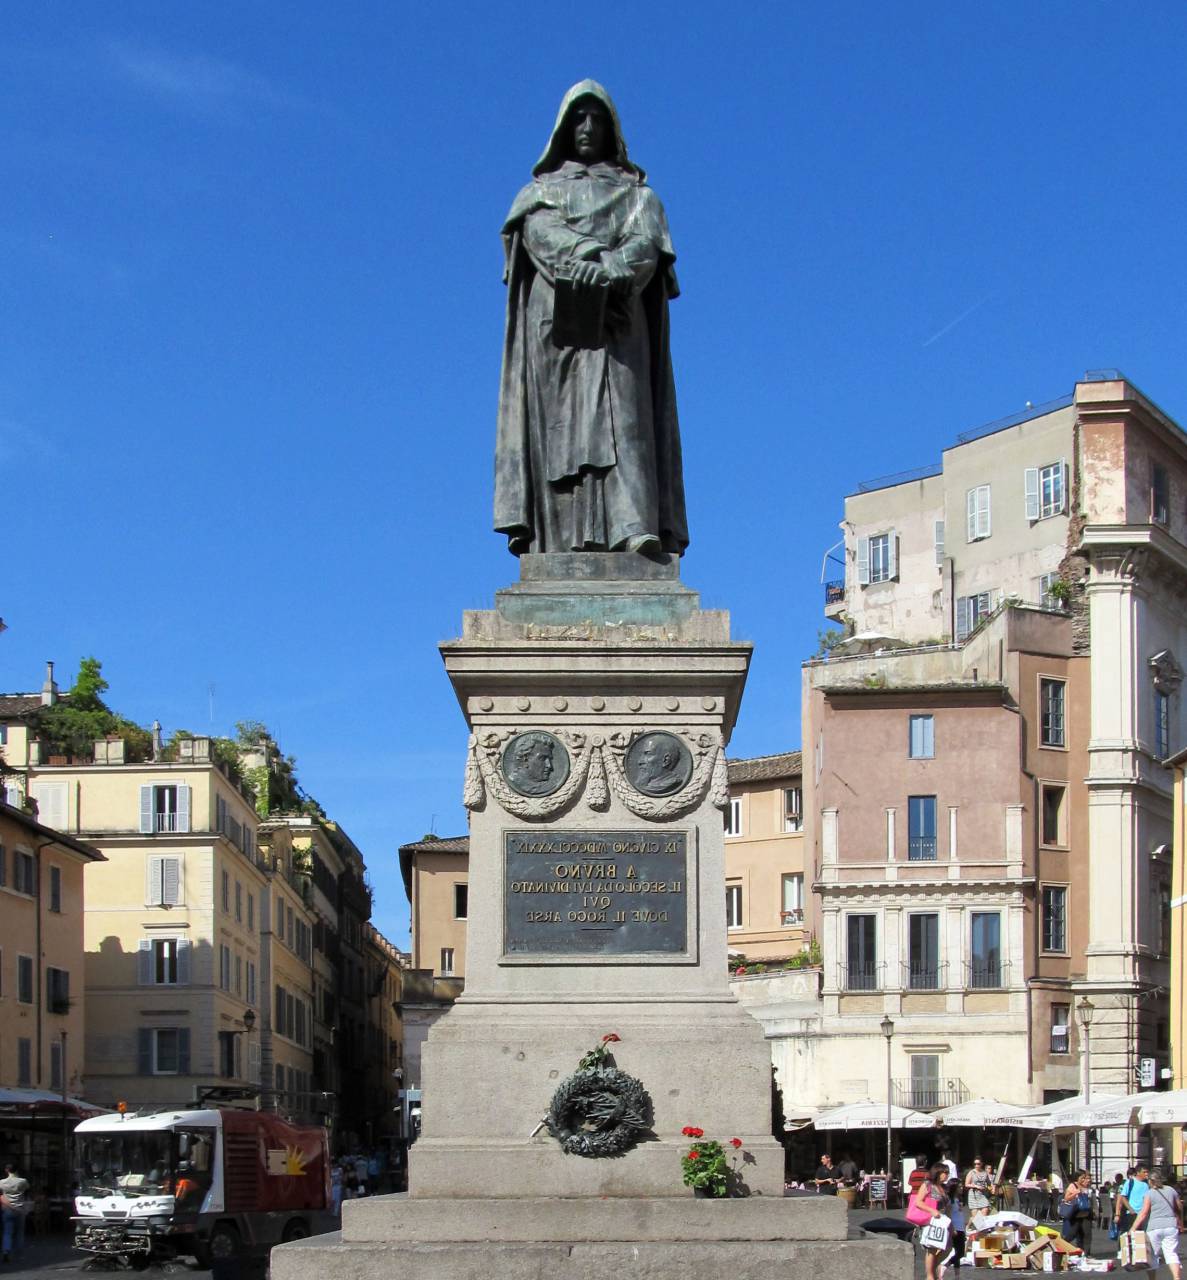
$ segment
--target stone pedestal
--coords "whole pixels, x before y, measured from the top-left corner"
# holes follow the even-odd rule
[[[788,1265],[869,1280],[908,1280],[910,1248],[885,1240],[846,1245],[846,1209],[837,1199],[783,1200],[783,1150],[771,1133],[771,1059],[761,1028],[728,990],[722,810],[729,800],[724,749],[735,724],[751,646],[729,640],[728,614],[701,610],[697,594],[680,585],[677,562],[619,553],[523,557],[520,582],[498,593],[494,610],[466,614],[462,637],[440,647],[471,732],[464,794],[471,816],[465,993],[429,1033],[423,1049],[422,1134],[410,1152],[409,1194],[345,1204],[342,1235],[283,1246],[272,1252],[275,1280],[378,1277],[396,1270],[411,1280],[517,1276],[591,1280],[608,1272],[718,1280],[723,1273],[786,1280]],[[641,1082],[649,1097],[649,1128],[632,1147],[613,1157],[568,1153],[542,1123],[556,1089],[606,1035],[614,1035],[613,1065]],[[697,1201],[681,1181],[686,1125],[722,1142],[740,1138],[735,1174],[742,1197]]]

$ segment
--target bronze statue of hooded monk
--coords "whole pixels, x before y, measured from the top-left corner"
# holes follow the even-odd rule
[[[668,300],[678,296],[672,245],[663,208],[640,168],[629,160],[614,104],[601,84],[585,79],[565,94],[548,146],[533,171],[535,179],[518,193],[503,228],[508,302],[495,465],[495,530],[507,534],[511,552],[629,551],[682,553],[688,542],[677,414],[668,336]]]

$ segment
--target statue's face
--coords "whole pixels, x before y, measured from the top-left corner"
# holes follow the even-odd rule
[[[601,102],[594,98],[580,98],[570,111],[570,119],[573,129],[573,146],[577,158],[586,163],[595,163],[606,158],[611,128],[608,114]]]
[[[525,775],[532,781],[539,783],[547,782],[554,768],[551,743],[544,742],[533,744],[523,762]]]
[[[650,737],[644,744],[640,757],[643,775],[649,780],[657,777],[668,770],[671,766],[670,753],[660,741]]]

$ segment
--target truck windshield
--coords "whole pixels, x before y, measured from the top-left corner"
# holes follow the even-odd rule
[[[171,1194],[173,1189],[173,1133],[161,1131],[90,1134],[79,1140],[79,1178],[82,1195],[118,1194],[136,1196]]]

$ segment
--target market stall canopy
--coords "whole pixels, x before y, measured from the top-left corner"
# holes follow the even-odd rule
[[[98,1106],[76,1097],[63,1098],[61,1094],[26,1088],[0,1088],[0,1110],[9,1111],[67,1114],[82,1116],[101,1114],[111,1109]]]
[[[849,1104],[820,1114],[815,1118],[814,1127],[818,1130],[853,1130],[886,1129],[888,1109],[886,1103],[862,1102]],[[892,1128],[934,1128],[934,1118],[930,1115],[898,1106],[890,1106],[890,1123]]]
[[[975,1127],[980,1128],[1012,1124],[1015,1117],[1025,1114],[1028,1108],[1000,1102],[990,1098],[978,1098],[943,1108],[934,1113],[934,1119],[944,1127]]]
[[[1137,1123],[1141,1125],[1187,1125],[1187,1089],[1135,1095],[1143,1100],[1137,1108]]]
[[[1025,1110],[1013,1118],[1002,1120],[1005,1125],[1035,1130],[1045,1133],[1077,1132],[1093,1125],[1086,1125],[1081,1118],[1087,1111],[1102,1108],[1107,1104],[1115,1104],[1122,1100],[1116,1095],[1099,1095],[1087,1101],[1082,1093],[1066,1099],[1040,1107]]]

